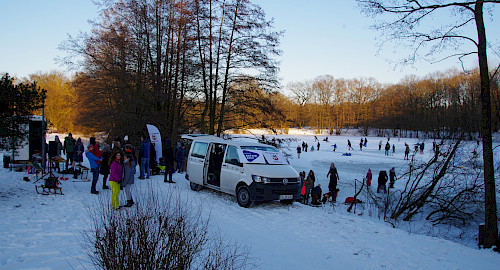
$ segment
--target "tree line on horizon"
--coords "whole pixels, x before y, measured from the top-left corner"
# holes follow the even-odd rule
[[[344,79],[336,79],[329,75],[319,76],[312,80],[301,82],[290,83],[288,87],[292,93],[292,98],[295,102],[295,116],[291,119],[295,125],[299,127],[304,126],[315,127],[319,129],[329,129],[331,134],[340,134],[343,129],[350,128],[358,128],[366,135],[369,128],[380,129],[392,129],[396,135],[398,130],[405,131],[411,131],[431,133],[439,137],[449,133],[461,133],[468,134],[472,139],[472,134],[480,131],[481,115],[480,84],[478,71],[462,72],[455,70],[450,70],[446,72],[439,72],[420,77],[408,76],[396,84],[382,85],[372,78]],[[497,74],[492,81],[492,110],[493,130],[498,131],[500,127],[500,78]]]
[[[256,82],[249,79],[233,84],[228,93],[228,100],[223,130],[233,129],[237,131],[254,128],[266,128],[279,133],[286,133],[289,128],[303,128],[328,129],[331,134],[340,134],[344,129],[357,128],[364,134],[370,129],[391,130],[395,132],[415,131],[418,137],[418,132],[427,132],[438,136],[453,132],[458,132],[470,135],[479,131],[481,112],[479,95],[480,87],[477,71],[466,73],[455,70],[450,70],[446,72],[430,74],[421,78],[410,76],[395,84],[382,85],[373,78],[337,79],[330,75],[323,75],[307,81],[289,83],[286,87],[289,92],[288,96],[279,90],[270,91],[262,89]],[[69,78],[60,72],[30,74],[29,81],[36,81],[38,85],[47,91],[46,116],[54,130],[61,132],[72,132],[88,133],[101,132],[110,133],[110,130],[99,129],[85,122],[77,122],[83,118],[93,119],[88,114],[103,115],[109,112],[109,108],[94,107],[90,112],[84,102],[93,102],[81,96],[88,93],[79,89],[77,83],[78,78]],[[185,100],[187,104],[183,110],[191,110],[187,117],[179,119],[185,132],[199,130],[195,115],[200,114],[203,109],[203,104],[194,100]],[[498,131],[500,127],[500,78],[495,76],[492,84],[493,116],[493,130]],[[123,134],[134,131],[126,130]],[[140,128],[137,124],[133,128]]]

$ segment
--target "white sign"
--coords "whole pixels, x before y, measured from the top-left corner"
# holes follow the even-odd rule
[[[159,158],[162,157],[162,147],[161,136],[159,131],[157,127],[153,125],[147,124],[147,127],[150,138],[151,143],[154,143],[155,145],[154,147],[156,152],[156,156],[157,162],[159,162]]]
[[[261,164],[266,164],[266,162],[262,151],[260,150],[252,150],[242,149],[238,149],[238,152],[239,158],[242,163]]]
[[[282,154],[278,152],[272,152],[266,151],[265,153],[264,151],[264,156],[268,163],[271,164],[277,164],[284,165],[288,164],[288,163]]]

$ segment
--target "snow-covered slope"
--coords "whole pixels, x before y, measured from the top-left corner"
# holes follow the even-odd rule
[[[155,176],[148,180],[136,180],[136,191],[154,188],[166,195],[179,193],[182,197],[202,204],[206,215],[210,214],[213,230],[219,230],[225,238],[249,246],[257,269],[499,269],[500,255],[490,250],[480,250],[442,239],[413,234],[392,227],[380,220],[345,212],[345,207],[327,205],[316,208],[296,203],[290,206],[275,202],[256,205],[248,209],[239,207],[234,197],[207,190],[196,192],[191,190],[183,174],[174,174],[175,185],[163,183],[163,176]],[[90,182],[73,182],[70,175],[68,181],[61,181],[64,195],[53,195],[45,196],[37,194],[33,182],[23,182],[24,172],[14,172],[1,168],[0,174],[0,269],[87,269],[92,267],[80,245],[82,231],[88,228],[89,218],[85,206],[100,203],[98,197],[111,197],[111,190],[104,190],[98,195],[90,194]],[[368,137],[368,147],[359,152],[359,137],[335,137],[329,136],[330,143],[321,142],[321,151],[302,153],[300,160],[294,155],[290,162],[298,171],[314,169],[319,183],[326,189],[328,182],[326,175],[330,162],[335,163],[340,175],[340,201],[354,193],[350,183],[356,178],[361,180],[369,167],[374,173],[381,169],[388,170],[394,166],[398,171],[403,169],[403,142],[416,143],[411,139],[391,139],[396,145],[396,154],[387,157],[377,148],[380,138]],[[297,140],[290,145],[292,150],[305,139],[311,147],[314,142],[314,136],[294,136]],[[350,157],[343,156],[349,138],[356,149]],[[332,152],[332,143],[337,143],[337,152]]]

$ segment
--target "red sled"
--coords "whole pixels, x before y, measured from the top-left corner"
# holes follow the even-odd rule
[[[354,202],[354,197],[348,197],[345,199],[345,203],[348,204],[353,204],[362,203],[362,201],[358,199],[357,198]]]

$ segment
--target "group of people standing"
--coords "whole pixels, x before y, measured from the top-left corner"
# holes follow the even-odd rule
[[[111,189],[112,193],[112,209],[119,209],[119,194],[122,189],[124,191],[127,202],[123,207],[131,207],[134,203],[132,195],[132,186],[134,183],[136,168],[138,161],[134,147],[129,141],[126,135],[123,141],[119,138],[112,142],[111,147],[105,143],[101,151],[100,146],[96,141],[95,137],[91,137],[85,155],[89,161],[92,177],[91,194],[100,194],[96,187],[100,173],[103,175],[103,189]],[[144,155],[144,151],[150,151],[150,149],[142,149],[146,146],[149,146],[149,140],[143,136],[141,143],[141,152],[140,156],[141,160],[141,178],[144,179],[144,172],[149,178],[149,164],[143,165],[145,160],[149,160]],[[105,185],[109,176],[109,186]]]
[[[300,172],[299,175],[300,176],[302,189],[301,190],[302,199],[302,203],[309,204],[309,198],[311,198],[311,205],[319,205],[321,200],[324,204],[330,197],[335,203],[338,190],[337,185],[339,178],[338,172],[334,164],[335,163],[331,163],[330,168],[326,176],[327,178],[329,177],[328,193],[323,195],[323,199],[321,199],[322,193],[321,184],[317,184],[315,187],[316,177],[314,173],[311,169],[306,177],[305,171]]]
[[[337,187],[339,179],[338,171],[333,162],[331,164],[329,170],[326,176],[329,180],[328,189],[328,193],[323,194],[323,198],[321,199],[322,191],[320,184],[315,185],[316,179],[314,172],[310,170],[306,177],[305,171],[300,172],[299,174],[301,181],[302,188],[301,192],[302,198],[302,203],[309,204],[309,200],[311,197],[311,205],[319,205],[321,201],[324,203],[331,197],[332,202],[336,202],[336,200],[339,190]],[[394,188],[396,177],[395,167],[393,167],[389,170],[389,174],[384,170],[379,171],[377,193],[387,193],[387,189],[386,185],[389,180],[389,188]],[[373,175],[371,170],[369,168],[365,178],[367,187],[370,188],[372,184]]]
[[[389,172],[389,178],[386,171],[382,169],[379,173],[378,180],[377,193],[382,193],[380,192],[386,193],[387,191],[386,184],[388,180],[390,180],[389,184],[389,188],[394,188],[394,184],[396,180],[396,176],[395,169],[396,168],[392,167]],[[367,187],[370,187],[372,181],[373,175],[370,168],[368,171],[365,178]]]
[[[66,156],[66,168],[69,168],[70,163],[74,168],[75,164],[81,165],[83,161],[83,154],[85,150],[81,138],[79,138],[76,140],[73,138],[72,133],[69,133],[67,137],[65,137],[64,142],[62,147],[62,151]],[[57,135],[55,138],[56,143],[59,139]]]
[[[310,170],[306,178],[306,172],[304,171],[300,172],[299,175],[300,176],[302,189],[301,188],[302,202],[304,204],[309,204],[309,199],[312,194],[312,203],[314,206],[318,202],[322,192],[320,183],[316,186],[315,187],[316,177],[312,170]]]
[[[308,145],[307,143],[303,141],[302,144],[303,145],[298,145],[296,149],[297,151],[297,157],[300,158],[300,154],[303,152],[308,152]],[[320,145],[319,139],[316,145],[317,146],[316,150],[319,151],[320,149],[321,143]],[[315,150],[314,146],[311,146],[311,151],[313,151]]]
[[[134,205],[132,193],[132,186],[134,182],[136,171],[136,166],[140,165],[140,172],[139,179],[148,179],[153,174],[159,174],[161,170],[165,172],[164,182],[169,183],[175,183],[172,178],[173,171],[184,172],[184,161],[186,156],[186,152],[182,144],[178,143],[176,149],[172,149],[171,140],[167,139],[163,141],[162,157],[159,158],[160,162],[157,162],[157,155],[155,149],[155,144],[150,142],[148,136],[142,134],[139,146],[139,152],[137,157],[135,148],[129,140],[127,135],[122,138],[118,137],[109,145],[104,143],[101,148],[97,142],[95,137],[91,137],[86,151],[81,139],[75,140],[70,132],[61,147],[61,149],[66,156],[66,169],[72,164],[72,171],[77,171],[83,161],[83,153],[89,161],[90,165],[90,171],[92,175],[91,194],[99,194],[97,187],[99,174],[103,175],[102,189],[111,189],[112,193],[112,209],[119,209],[119,194],[122,189],[124,191],[127,202],[123,207],[129,207]],[[177,164],[174,169],[174,162]],[[56,135],[56,141],[59,139]],[[109,180],[109,186],[106,184]]]

